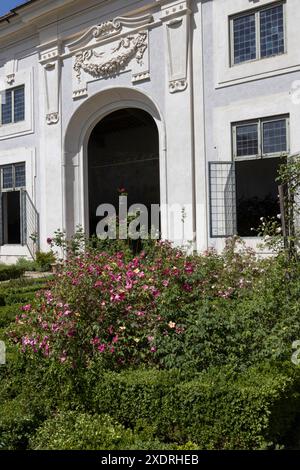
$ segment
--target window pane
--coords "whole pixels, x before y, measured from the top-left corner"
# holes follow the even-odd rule
[[[263,154],[282,152],[287,152],[287,137],[286,120],[285,119],[272,122],[267,122],[263,123]]]
[[[3,187],[3,189],[12,189],[13,187],[13,167],[11,166],[7,166],[2,168]]]
[[[255,14],[251,14],[249,15],[240,17],[233,20],[233,29],[234,63],[237,64],[246,61],[252,60],[256,58],[256,35],[255,18]]]
[[[249,124],[236,127],[236,144],[237,156],[245,156],[256,155],[259,153],[258,148],[258,124],[257,123],[253,124]]]
[[[15,165],[15,187],[20,188],[20,187],[24,187],[26,186],[25,173],[25,164],[18,164],[20,165]]]
[[[282,163],[281,158],[269,158],[263,159],[244,161],[239,161],[235,163],[236,173],[237,220],[237,232],[239,236],[257,236],[257,229],[261,224],[260,217],[275,217],[280,211],[279,205],[277,176],[279,168]]]
[[[263,11],[261,11],[260,15],[261,57],[266,57],[279,54],[284,52],[284,26],[283,9],[283,4]]]
[[[12,123],[12,92],[10,91],[6,91],[2,98],[4,101],[2,104],[2,124],[5,124]]]
[[[25,110],[24,91],[24,87],[19,87],[21,88],[16,88],[14,91],[14,122],[19,122],[24,120],[25,118]]]

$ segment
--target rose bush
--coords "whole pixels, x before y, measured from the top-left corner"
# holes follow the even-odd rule
[[[299,437],[299,371],[291,362],[292,342],[300,337],[299,299],[300,285],[300,265],[294,260],[288,260],[283,254],[267,259],[259,259],[237,239],[231,239],[221,255],[212,250],[200,255],[189,255],[162,242],[146,246],[138,255],[120,242],[100,249],[97,242],[68,251],[68,260],[53,281],[35,297],[33,292],[24,296],[21,286],[15,293],[4,286],[3,304],[20,311],[14,323],[10,324],[12,312],[4,319],[1,340],[7,333],[12,341],[7,341],[7,364],[0,369],[0,393],[2,400],[0,415],[0,449],[18,449],[58,446],[56,438],[51,442],[47,437],[59,435],[64,447],[66,433],[71,435],[66,448],[106,448],[106,426],[101,417],[105,413],[131,433],[128,445],[144,449],[187,448],[254,448],[298,445]],[[70,412],[79,428],[72,430],[59,418]],[[98,426],[103,428],[98,441],[93,434]],[[89,428],[90,417],[97,417]],[[83,427],[89,431],[89,435],[82,434]],[[19,301],[25,302],[20,310]]]
[[[14,342],[19,344],[23,352],[51,357],[73,366],[86,365],[97,355],[101,355],[103,359],[114,367],[144,363],[153,365],[161,362],[157,345],[163,337],[179,337],[184,335],[187,326],[186,319],[188,313],[204,302],[215,299],[232,299],[242,296],[251,289],[263,270],[252,251],[240,246],[236,240],[230,240],[222,256],[212,250],[200,255],[189,256],[180,250],[171,247],[168,243],[158,242],[155,248],[147,253],[143,252],[128,259],[127,253],[119,252],[112,254],[92,250],[70,257],[48,290],[40,293],[32,304],[24,306],[22,313],[16,318],[16,327],[9,333]]]

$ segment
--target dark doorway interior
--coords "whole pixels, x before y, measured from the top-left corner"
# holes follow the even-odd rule
[[[159,140],[157,127],[152,117],[145,111],[133,108],[129,108],[115,111],[98,123],[92,132],[89,142],[88,149],[89,214],[90,226],[90,235],[95,234],[97,223],[101,220],[95,216],[98,205],[105,203],[113,204],[118,213],[119,195],[119,189],[124,188],[128,194],[128,206],[139,203],[145,205],[149,211],[151,204],[160,204],[159,152]]]
[[[278,195],[278,182],[276,181],[279,168],[283,161],[279,158],[267,158],[265,159],[249,160],[236,162],[236,179],[237,201],[237,232],[239,236],[247,237],[256,235],[252,228],[257,229],[261,224],[260,217],[266,218],[275,217],[280,211]]]
[[[3,219],[2,223],[3,231],[3,238],[4,244],[21,244],[21,229],[20,206],[20,191],[12,191],[10,192],[6,192],[2,194],[2,207],[3,213],[2,215]]]

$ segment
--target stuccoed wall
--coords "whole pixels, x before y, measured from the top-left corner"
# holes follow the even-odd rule
[[[300,50],[296,45],[300,15],[300,6],[298,0],[289,0],[286,4],[288,50],[284,55],[229,68],[228,16],[258,6],[247,0],[129,0],[125,2],[120,0],[40,0],[18,10],[18,16],[0,25],[0,78],[6,87],[14,86],[14,82],[7,82],[13,74],[16,83],[25,75],[26,89],[28,93],[26,119],[23,129],[0,129],[0,163],[5,164],[14,161],[26,161],[28,190],[31,194],[40,213],[41,249],[47,249],[46,240],[58,228],[65,228],[70,235],[78,223],[88,228],[87,211],[87,142],[93,127],[107,114],[121,107],[140,107],[152,115],[157,125],[160,138],[160,176],[163,236],[179,243],[194,239],[194,245],[201,251],[212,245],[221,250],[225,240],[210,238],[209,221],[208,161],[231,161],[231,122],[288,113],[290,117],[290,147],[292,154],[300,149],[300,119],[298,100],[294,100],[293,83],[300,79]],[[142,65],[137,64],[137,51],[123,69],[105,77],[93,76],[80,68],[81,83],[77,80],[76,54],[84,50],[104,52],[114,58],[118,53],[111,50],[125,38],[146,32]],[[166,204],[188,209],[185,220],[173,221]],[[0,247],[0,258],[26,253],[26,249],[21,247]],[[93,57],[84,58],[83,63],[100,63],[102,59]],[[179,226],[180,236],[174,236],[172,225]],[[270,0],[260,0],[259,5],[269,4]],[[256,238],[247,241],[256,247]],[[121,17],[116,23],[104,23]]]

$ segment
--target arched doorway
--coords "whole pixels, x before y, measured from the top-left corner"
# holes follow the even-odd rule
[[[128,195],[128,208],[133,204],[142,204],[146,206],[150,217],[152,204],[160,204],[159,140],[158,130],[155,122],[150,114],[140,108],[123,108],[109,114],[98,123],[91,132],[88,144],[88,195],[89,217],[89,233],[94,236],[99,219],[96,215],[97,207],[102,204],[112,204],[118,213],[119,198],[120,190],[125,190]]]

